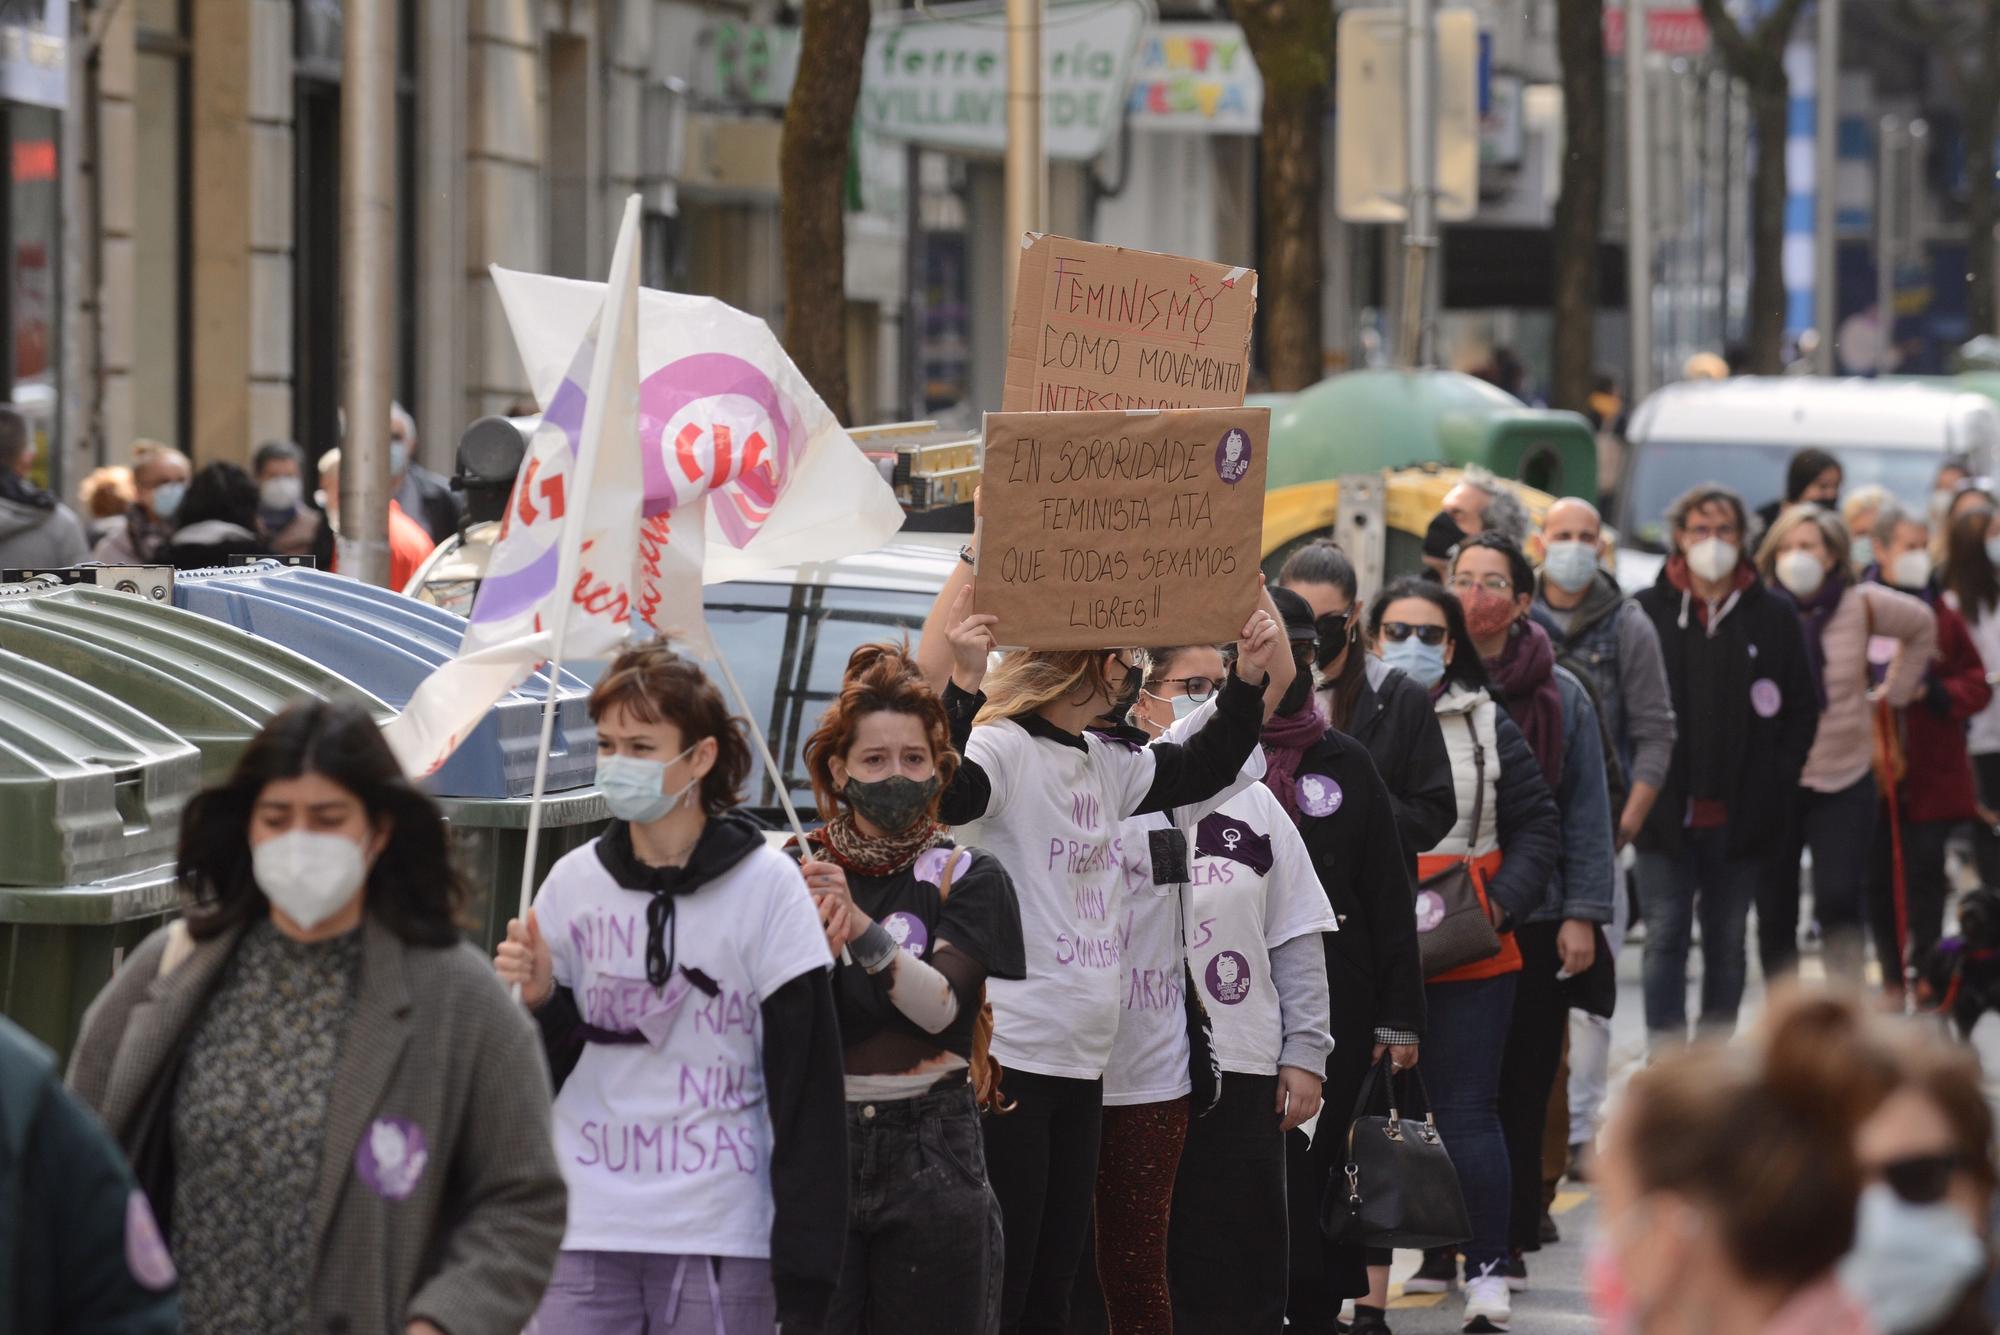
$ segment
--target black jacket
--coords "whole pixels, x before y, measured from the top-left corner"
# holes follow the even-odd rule
[[[819,1328],[838,1281],[848,1218],[844,1061],[829,971],[806,972],[777,990],[761,1004],[763,1069],[772,1126],[771,1179],[775,1211],[770,1243],[772,1278],[780,1320],[786,1327]],[[638,862],[632,852],[628,824],[615,821],[596,845],[601,863],[622,886],[653,891],[668,902],[724,874],[763,844],[763,828],[742,813],[729,812],[709,820],[683,868],[652,868]],[[559,987],[535,1013],[557,1089],[575,1066],[588,1033],[572,990]],[[673,960],[670,914],[665,923],[667,958]]]
[[[1672,852],[1681,849],[1688,807],[1691,747],[1719,748],[1722,769],[1731,776],[1729,789],[1720,798],[1728,808],[1729,854],[1738,858],[1773,852],[1787,822],[1786,815],[1819,723],[1818,687],[1808,659],[1803,627],[1791,605],[1757,582],[1747,585],[1709,638],[1691,595],[1674,586],[1664,568],[1658,582],[1635,599],[1653,622],[1660,639],[1676,717],[1681,721],[1671,768],[1638,842],[1641,850]],[[1767,718],[1752,706],[1753,683],[1759,685],[1761,699],[1771,698],[1762,683],[1776,688],[1777,711]],[[1689,683],[1697,675],[1714,684],[1696,691]]]
[[[106,1335],[168,1335],[180,1329],[179,1299],[167,1253],[121,1150],[99,1122],[61,1086],[52,1055],[10,1022],[0,1019],[0,1330],[45,1335],[91,1332]],[[133,1274],[134,1261],[159,1267],[142,1276]]]
[[[1367,749],[1355,739],[1331,729],[1299,759],[1295,775],[1329,775],[1344,798],[1331,815],[1319,818],[1300,811],[1298,828],[1339,922],[1339,930],[1323,935],[1333,996],[1372,998],[1371,1014],[1343,1018],[1367,1021],[1344,1029],[1394,1029],[1423,1034],[1425,1015],[1423,980],[1415,928],[1413,872],[1393,823],[1394,801]]]
[[[1345,732],[1365,745],[1389,794],[1390,806],[1412,876],[1418,856],[1427,852],[1448,834],[1457,818],[1457,803],[1449,757],[1428,691],[1404,673],[1372,659],[1366,664],[1363,683]]]

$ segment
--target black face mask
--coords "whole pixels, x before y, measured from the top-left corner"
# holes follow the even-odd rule
[[[1311,707],[1311,698],[1313,687],[1313,679],[1310,672],[1301,671],[1294,679],[1279,703],[1276,715],[1287,717],[1296,715]]]
[[[1319,669],[1325,670],[1349,647],[1352,612],[1325,614],[1314,621],[1317,640],[1314,662]]]
[[[1442,560],[1449,559],[1452,551],[1466,536],[1448,512],[1441,511],[1430,524],[1422,541],[1422,555]]]
[[[841,794],[859,815],[887,834],[899,834],[908,829],[927,812],[942,783],[935,774],[925,781],[917,781],[898,775],[872,782],[850,779]]]

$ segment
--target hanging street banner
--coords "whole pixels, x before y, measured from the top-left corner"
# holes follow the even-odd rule
[[[1150,27],[1141,40],[1125,112],[1135,130],[1254,135],[1261,131],[1262,79],[1240,26],[1230,22],[1168,22]]]
[[[1257,273],[1247,268],[1042,234],[1023,238],[1002,404],[1005,411],[1116,411],[1240,406],[1246,392],[1257,289]]]
[[[997,616],[994,634],[1000,645],[1043,650],[1234,641],[1258,600],[1269,409],[1238,408],[1153,412],[987,413],[974,611]]]
[[[999,156],[1006,144],[1006,30],[1003,11],[990,3],[967,7],[933,6],[924,11],[939,18],[875,14],[868,37],[857,116],[863,128],[885,137],[945,150]],[[1095,157],[1110,145],[1124,116],[1135,54],[1152,14],[1144,0],[1088,0],[1084,3],[1050,3],[1045,10],[1043,87],[1046,149],[1051,159],[1081,161]]]

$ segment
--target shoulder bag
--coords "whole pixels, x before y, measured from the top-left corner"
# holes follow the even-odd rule
[[[1472,743],[1475,772],[1475,797],[1465,856],[1460,862],[1420,881],[1416,906],[1419,949],[1423,973],[1426,980],[1499,954],[1503,948],[1473,871],[1482,823],[1485,790],[1486,754],[1471,710],[1463,715]]]
[[[1452,1246],[1471,1240],[1472,1232],[1458,1175],[1437,1132],[1418,1071],[1394,1072],[1386,1051],[1365,1079],[1348,1133],[1344,1165],[1335,1168],[1322,1196],[1320,1223],[1325,1239],[1337,1245],[1416,1249]],[[1396,1083],[1400,1078],[1417,1097],[1410,1110],[1423,1109],[1421,1118],[1403,1116],[1398,1106]],[[1379,1080],[1387,1097],[1387,1116],[1370,1113]]]

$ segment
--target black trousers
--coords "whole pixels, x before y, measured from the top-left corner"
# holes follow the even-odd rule
[[[1390,1265],[1393,1253],[1329,1243],[1319,1227],[1320,1206],[1334,1172],[1345,1159],[1347,1133],[1372,1058],[1375,999],[1369,987],[1344,968],[1330,977],[1335,1048],[1328,1060],[1323,1110],[1310,1145],[1303,1131],[1288,1132],[1286,1142],[1290,1258],[1287,1313],[1293,1329],[1312,1335],[1332,1335],[1342,1302],[1367,1294],[1366,1265]]]
[[[1987,888],[2000,889],[2000,836],[1980,821],[1973,822],[1973,840],[1976,864],[1981,884]],[[1980,804],[1991,811],[2000,811],[2000,752],[1972,755],[1976,787]]]
[[[881,1335],[918,1329],[989,1335],[999,1326],[1003,1254],[1001,1214],[986,1174],[979,1115],[970,1087],[962,1085],[904,1100],[847,1104],[850,1181],[850,1219],[842,1274],[824,1329],[827,1335]]]
[[[1102,1083],[1007,1070],[1002,1091],[1015,1106],[1012,1112],[983,1118],[987,1168],[1004,1220],[1005,1258],[1001,1329],[1005,1335],[1064,1335],[1073,1285],[1090,1241],[1090,1222],[1101,1135]]]
[[[1763,978],[1768,982],[1796,969],[1799,957],[1798,932],[1802,893],[1802,859],[1806,844],[1804,825],[1805,791],[1796,789],[1785,798],[1782,831],[1755,895],[1758,950]]]
[[[1176,1182],[1169,1235],[1169,1274],[1173,1297],[1175,1335],[1281,1335],[1285,1321],[1288,1261],[1285,1140],[1276,1108],[1278,1077],[1224,1072],[1220,1104],[1190,1124]]]
[[[1920,962],[1941,937],[1945,907],[1949,891],[1946,869],[1947,845],[1954,822],[1903,822],[1901,829],[1908,912],[1907,922],[1911,961]],[[1885,810],[1877,824],[1867,888],[1867,904],[1870,926],[1885,985],[1896,985],[1902,978],[1896,943],[1896,920],[1892,871],[1893,844],[1888,815]]]
[[[1553,921],[1518,927],[1514,936],[1524,958],[1502,1062],[1499,1110],[1510,1164],[1512,1185],[1509,1218],[1509,1247],[1526,1251],[1539,1250],[1539,1224],[1543,1208],[1542,1151],[1550,1095],[1561,1063],[1563,1042],[1568,1023],[1568,1008],[1556,976],[1562,966],[1556,943],[1561,924]]]

